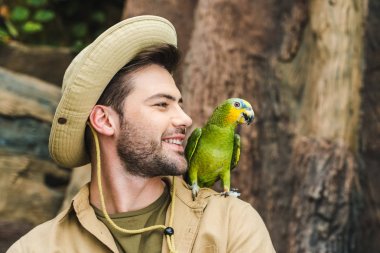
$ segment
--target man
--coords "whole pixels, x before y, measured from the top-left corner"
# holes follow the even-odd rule
[[[76,57],[66,71],[63,83],[63,95],[57,108],[50,135],[49,147],[52,158],[63,167],[76,167],[91,161],[92,174],[91,182],[76,195],[70,207],[55,218],[35,228],[12,246],[8,252],[193,252],[274,252],[268,232],[261,218],[250,205],[236,198],[220,196],[210,189],[201,189],[196,200],[192,199],[191,191],[179,176],[185,172],[187,167],[182,144],[185,137],[185,130],[193,123],[182,109],[182,97],[171,75],[178,62],[178,52],[176,48],[176,34],[173,26],[165,19],[153,16],[141,16],[122,21],[106,31]]]

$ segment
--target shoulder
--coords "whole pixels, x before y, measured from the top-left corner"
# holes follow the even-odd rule
[[[218,213],[224,213],[224,214],[232,212],[232,214],[241,212],[246,209],[249,212],[255,215],[258,215],[256,211],[252,207],[250,204],[240,199],[233,197],[226,197],[222,196],[217,192],[210,188],[201,188],[195,201],[191,197],[192,195],[191,190],[185,181],[184,182],[181,178],[177,178],[176,195],[185,205],[191,208],[198,208],[203,207],[205,211],[211,209],[216,209]],[[170,179],[166,178],[163,180],[167,181]]]
[[[182,219],[177,219],[177,226],[182,228],[186,236],[179,235],[179,241],[188,242],[183,238],[191,238],[191,234],[196,234],[192,252],[204,252],[204,249],[215,249],[221,252],[237,252],[260,253],[273,253],[275,252],[267,229],[262,219],[256,210],[248,203],[240,199],[233,197],[225,197],[211,189],[207,188],[201,188],[197,198],[193,202],[191,191],[186,183],[179,179],[176,184],[176,196],[178,199],[176,206],[176,212],[182,216]]]
[[[263,220],[257,211],[252,206],[252,205],[240,199],[233,197],[227,197],[215,195],[211,195],[204,212],[203,223],[204,227],[213,227],[214,232],[219,233],[220,238],[224,238],[227,243],[228,252],[260,252],[271,253],[275,252],[272,243],[269,233]]]
[[[252,207],[252,205],[238,198],[234,197],[225,197],[220,195],[218,193],[210,195],[208,203],[205,209],[205,212],[219,213],[223,216],[225,221],[227,219],[231,222],[235,223],[239,221],[244,221],[244,223],[256,224],[262,222],[261,218],[257,211]]]

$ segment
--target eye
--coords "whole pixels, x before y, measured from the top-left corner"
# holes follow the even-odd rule
[[[162,103],[158,103],[153,106],[155,106],[164,108],[168,107],[168,103],[164,102],[160,102]]]
[[[234,102],[234,106],[237,108],[240,108],[241,105],[240,102]]]

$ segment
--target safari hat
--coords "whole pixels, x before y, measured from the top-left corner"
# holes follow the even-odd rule
[[[118,71],[144,49],[151,46],[164,43],[177,45],[177,38],[175,29],[169,21],[163,18],[155,16],[145,15],[124,20],[109,28],[75,57],[67,69],[63,78],[62,91],[62,96],[55,113],[51,129],[49,141],[49,152],[54,161],[61,166],[68,168],[78,167],[90,162],[85,150],[84,137],[85,129],[87,120],[91,111],[109,82]]]

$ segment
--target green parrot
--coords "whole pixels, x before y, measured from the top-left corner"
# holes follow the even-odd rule
[[[225,101],[216,108],[204,127],[195,129],[189,137],[185,150],[185,154],[189,167],[186,178],[192,190],[193,200],[195,199],[199,191],[200,187],[211,187],[220,178],[224,192],[222,194],[226,196],[230,195],[239,196],[239,194],[230,190],[230,172],[238,164],[240,156],[240,137],[235,131],[237,125],[245,123],[249,125],[253,120],[254,116],[254,112],[250,104],[245,100],[238,98],[230,98]]]

